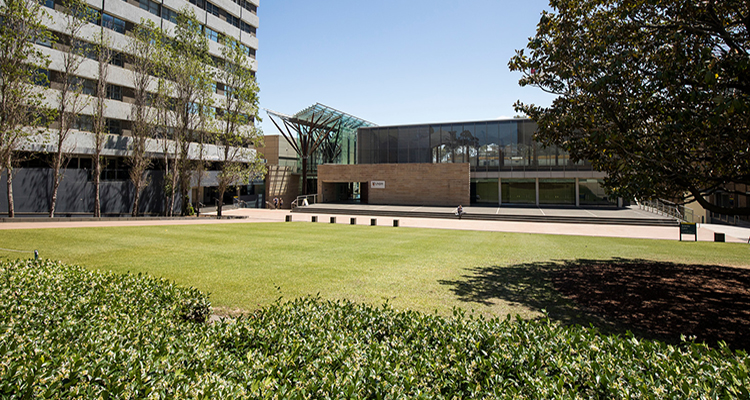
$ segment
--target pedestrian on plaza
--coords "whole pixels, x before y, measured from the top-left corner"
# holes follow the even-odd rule
[[[464,211],[462,205],[459,205],[456,209],[454,213],[457,217],[458,216],[460,220],[461,218],[464,213]]]
[[[274,197],[272,203],[273,201],[273,207],[274,209],[278,209],[279,201],[278,197]]]

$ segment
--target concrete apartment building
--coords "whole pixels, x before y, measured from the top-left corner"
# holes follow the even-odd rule
[[[133,74],[127,61],[128,33],[145,19],[170,32],[174,29],[177,13],[186,8],[193,10],[208,39],[210,56],[216,60],[221,58],[223,37],[232,37],[242,44],[253,72],[259,68],[255,59],[258,43],[256,34],[259,24],[257,12],[260,0],[87,0],[88,5],[97,12],[96,20],[88,23],[83,30],[83,39],[93,43],[99,34],[104,34],[114,51],[109,67],[106,112],[108,134],[103,153],[105,161],[101,185],[102,201],[102,215],[129,215],[134,191],[128,177],[128,167],[125,161],[130,141],[131,117],[131,106],[133,102]],[[60,185],[56,214],[62,216],[89,215],[93,212],[94,192],[91,170],[94,151],[91,117],[94,111],[93,97],[98,65],[95,59],[85,59],[77,73],[83,80],[83,93],[89,100],[66,146],[72,157]],[[14,176],[14,198],[16,215],[47,214],[51,189],[52,171],[43,157],[28,157],[20,166]],[[164,214],[163,187],[164,173],[157,161],[164,157],[163,144],[150,138],[146,150],[156,162],[146,173],[148,184],[142,194],[141,214]],[[48,100],[54,103],[57,72],[61,69],[62,53],[56,43],[37,44],[50,58]],[[217,171],[208,170],[201,179],[201,187],[191,187],[190,202],[212,204]],[[50,31],[61,33],[63,16],[60,0],[43,0],[44,10],[51,16]],[[32,155],[55,151],[57,147],[38,139],[26,144],[23,149]],[[4,173],[0,180],[0,216],[7,215],[7,192]],[[219,161],[218,147],[208,145],[204,156],[209,161]],[[217,102],[225,94],[223,82],[216,82],[215,95]],[[197,157],[197,145],[191,143],[191,157]],[[253,191],[253,184],[242,189],[243,195]],[[180,209],[179,201],[174,208]]]

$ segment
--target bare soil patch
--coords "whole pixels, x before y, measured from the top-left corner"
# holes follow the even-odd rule
[[[552,279],[554,286],[562,295],[607,320],[638,330],[642,330],[667,339],[678,339],[681,335],[690,336],[714,346],[720,341],[724,341],[733,349],[750,349],[750,270],[710,265],[689,265],[643,260],[626,260],[622,261],[581,261],[568,263],[553,274]]]

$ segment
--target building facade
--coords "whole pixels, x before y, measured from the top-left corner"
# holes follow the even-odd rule
[[[350,167],[328,165],[319,167],[319,187],[324,199],[337,201],[341,198],[328,194],[342,184],[343,177],[368,189],[367,202],[374,204],[452,205],[460,204],[513,205],[557,205],[580,206],[608,205],[618,202],[607,197],[601,185],[604,174],[594,170],[588,162],[572,162],[568,154],[555,146],[545,147],[532,140],[537,125],[529,119],[511,119],[433,124],[369,127],[358,129],[357,142],[357,162],[360,172],[364,166],[375,174],[363,174]],[[446,164],[465,164],[466,176],[459,177],[452,172],[450,181],[444,189],[462,195],[445,197],[442,190],[432,194],[423,187],[423,182],[438,179],[445,173],[438,167]],[[397,194],[384,198],[379,194],[387,192],[396,182],[385,174],[391,164],[404,171],[398,178],[398,185],[404,188]],[[373,187],[372,179],[379,183]]]
[[[129,214],[133,190],[128,177],[129,168],[126,159],[130,146],[131,117],[134,89],[132,66],[128,64],[129,32],[146,19],[170,33],[174,30],[178,12],[189,9],[196,15],[208,40],[210,57],[216,62],[221,60],[223,41],[226,37],[234,38],[241,44],[253,72],[257,71],[258,66],[255,60],[258,44],[256,33],[259,23],[257,12],[259,0],[87,0],[87,4],[96,13],[82,30],[83,39],[93,45],[102,34],[112,46],[113,56],[109,66],[105,116],[109,134],[104,147],[104,170],[101,176],[102,210],[103,215]],[[89,102],[77,120],[75,128],[65,144],[72,159],[63,173],[56,215],[92,214],[93,210],[94,192],[91,169],[94,150],[92,115],[94,111],[93,100],[98,67],[95,56],[84,60],[76,73],[82,84],[82,97]],[[45,160],[45,153],[56,151],[56,146],[36,137],[24,145],[25,157],[14,176],[15,211],[19,215],[45,214],[49,208],[48,194],[51,190],[52,172]],[[164,156],[164,140],[148,139],[147,152],[155,161],[145,175],[148,183],[140,209],[141,214],[165,214],[163,195],[164,168],[160,161]],[[211,168],[210,163],[222,159],[217,146],[208,145],[203,148],[202,157],[209,162],[209,168],[201,177],[199,187],[197,178],[193,180],[189,202],[213,204],[212,188],[217,185],[217,171]],[[62,59],[62,44],[53,41],[38,44],[50,58],[48,98],[54,98]],[[63,34],[62,21],[64,8],[60,0],[44,0],[43,4],[51,22],[48,26],[58,38]],[[5,214],[8,207],[4,172],[0,180],[0,215]],[[226,94],[222,81],[213,84],[216,101]],[[190,158],[199,158],[198,144],[193,143],[190,150]],[[250,183],[240,193],[246,195],[254,191]],[[179,200],[175,208],[180,209]]]

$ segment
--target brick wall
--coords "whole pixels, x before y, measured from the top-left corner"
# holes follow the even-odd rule
[[[468,205],[470,201],[470,168],[468,163],[425,164],[380,164],[334,165],[328,164],[318,166],[318,187],[319,201],[326,202],[333,201],[335,183],[356,182],[369,185],[371,181],[385,181],[385,189],[368,188],[367,195],[368,204],[399,205],[419,205],[456,206],[460,204]]]
[[[300,178],[298,174],[293,174],[291,168],[275,165],[268,165],[268,172],[266,178],[266,191],[265,198],[267,202],[272,203],[273,197],[278,197],[283,199],[283,208],[288,209],[299,194],[299,184]]]

